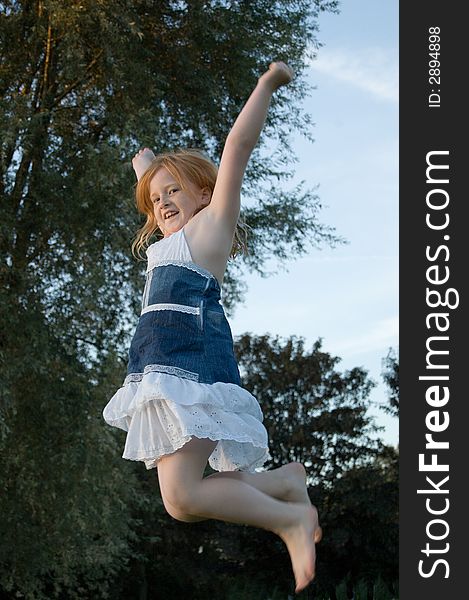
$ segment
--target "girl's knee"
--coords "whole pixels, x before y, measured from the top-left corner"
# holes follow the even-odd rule
[[[191,518],[193,511],[194,504],[191,498],[191,494],[182,481],[179,481],[171,476],[170,478],[160,478],[160,492],[163,503],[168,514],[177,520],[187,522],[191,522]]]
[[[188,519],[189,515],[183,511],[177,508],[170,504],[166,501],[164,501],[164,505],[167,513],[173,518],[176,520],[184,522],[189,522]]]
[[[190,509],[187,511],[186,507],[176,506],[163,497],[163,502],[167,513],[176,520],[189,523],[194,522],[202,521],[207,519],[190,513]]]
[[[190,495],[183,482],[173,477],[165,478],[160,477],[160,490],[164,505],[168,513],[174,517],[173,513],[179,514],[190,513],[191,506]]]

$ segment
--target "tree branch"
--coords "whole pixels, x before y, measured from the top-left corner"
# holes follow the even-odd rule
[[[88,65],[83,76],[77,79],[71,83],[66,85],[64,91],[58,96],[54,100],[51,106],[51,109],[55,107],[72,91],[85,82],[89,77],[89,73],[102,55],[104,51],[102,48],[98,53]]]

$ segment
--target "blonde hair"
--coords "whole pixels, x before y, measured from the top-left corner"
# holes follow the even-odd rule
[[[218,172],[216,165],[201,151],[197,149],[179,149],[174,151],[161,153],[154,158],[150,166],[145,172],[138,182],[135,189],[135,200],[137,209],[139,213],[146,215],[146,223],[137,231],[136,236],[132,244],[132,254],[139,259],[145,259],[140,252],[150,245],[150,239],[159,229],[154,213],[154,207],[150,197],[150,182],[158,170],[163,167],[170,173],[185,192],[191,193],[191,182],[201,188],[208,188],[213,195]],[[234,257],[241,252],[247,255],[247,234],[248,226],[239,217],[236,229],[230,257]],[[203,206],[197,212],[202,211]]]

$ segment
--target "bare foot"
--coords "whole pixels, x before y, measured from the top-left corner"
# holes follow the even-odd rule
[[[315,545],[318,536],[319,530],[317,510],[312,504],[308,505],[300,503],[291,503],[292,519],[292,524],[274,531],[286,544],[290,556],[296,583],[295,593],[297,593],[306,588],[315,576],[315,562],[316,558]]]
[[[287,480],[286,491],[284,501],[307,504],[309,506],[313,506],[310,500],[306,484],[306,470],[302,463],[298,462],[291,462],[283,466],[277,471]],[[315,531],[315,536],[314,540],[317,544],[322,538],[322,530],[319,524]]]
[[[299,502],[309,504],[310,501],[306,485],[306,470],[302,463],[298,462],[291,462],[282,466],[278,471],[286,481],[286,491],[284,499],[285,501],[294,502]]]
[[[137,180],[139,180],[151,164],[152,161],[155,157],[154,153],[148,148],[144,148],[137,153],[132,160],[132,165],[136,174]]]

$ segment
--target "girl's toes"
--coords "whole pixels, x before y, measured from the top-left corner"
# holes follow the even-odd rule
[[[323,529],[319,526],[318,526],[315,531],[314,536],[314,542],[317,543],[321,541],[323,535],[322,530]]]

